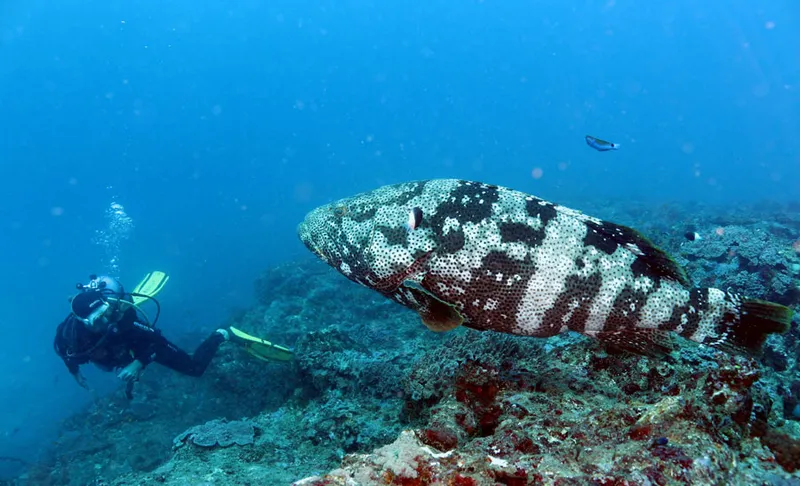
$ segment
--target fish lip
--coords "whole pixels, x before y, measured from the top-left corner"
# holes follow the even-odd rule
[[[317,255],[322,256],[322,251],[321,247],[315,240],[315,233],[309,230],[309,225],[304,221],[298,225],[297,230],[298,236],[301,241],[308,250]]]
[[[309,215],[307,215],[305,219],[298,224],[296,230],[298,237],[305,246],[309,250],[316,253],[317,247],[314,241],[314,236],[313,232],[309,230],[310,226],[307,221]]]
[[[332,236],[328,227],[328,219],[323,207],[315,209],[306,214],[305,218],[298,225],[296,230],[299,238],[307,249],[325,262],[330,264],[331,258],[331,250],[329,246],[326,242],[331,240]]]

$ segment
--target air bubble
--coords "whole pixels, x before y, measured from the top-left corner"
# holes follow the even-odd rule
[[[132,233],[134,226],[132,218],[128,216],[123,205],[112,201],[105,213],[106,227],[95,231],[95,235],[93,239],[93,243],[103,248],[104,252],[104,265],[106,273],[113,276],[119,275],[119,265],[121,246],[122,242],[128,239]]]

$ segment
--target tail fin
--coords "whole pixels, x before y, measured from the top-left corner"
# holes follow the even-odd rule
[[[715,345],[723,350],[745,352],[757,356],[761,354],[763,345],[768,335],[774,333],[783,333],[789,329],[793,315],[793,310],[785,306],[764,300],[742,298],[739,311],[740,317],[738,321],[734,321],[728,329],[726,338]]]

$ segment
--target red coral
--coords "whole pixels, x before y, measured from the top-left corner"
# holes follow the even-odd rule
[[[460,371],[455,383],[457,401],[461,402],[473,411],[476,420],[480,435],[485,436],[491,435],[498,425],[502,410],[495,402],[497,396],[503,383],[499,378],[499,373],[487,365],[479,365],[473,362],[468,362]]]
[[[518,452],[525,454],[540,454],[540,448],[532,439],[525,435],[523,431],[504,430],[502,436],[491,441],[488,445],[488,449],[494,451],[494,454],[501,457]],[[499,433],[494,436],[497,437]]]
[[[642,391],[642,389],[639,384],[633,383],[628,383],[622,386],[622,390],[626,395],[630,395],[634,393]]]
[[[467,476],[463,476],[457,472],[448,482],[448,486],[477,486],[478,484],[476,480],[472,478]]]
[[[672,462],[679,465],[685,469],[692,467],[694,461],[684,453],[683,450],[677,447],[666,445],[660,445],[652,448],[652,454],[667,462]]]
[[[441,424],[435,423],[418,434],[419,439],[425,444],[442,451],[448,451],[457,447],[458,445],[458,437],[455,432],[448,427]]]
[[[459,412],[454,415],[455,423],[460,426],[467,434],[472,435],[475,433],[477,425],[474,415],[471,411],[465,412]]]
[[[734,411],[731,417],[734,422],[742,426],[750,422],[752,412],[754,403],[752,397],[749,393],[744,395],[738,395],[735,397],[733,402],[734,406]]]
[[[762,443],[770,449],[775,456],[776,460],[787,472],[791,473],[800,469],[800,441],[797,440],[781,432],[775,430],[763,421],[759,420],[754,424],[753,429],[754,435],[761,437]]]
[[[643,425],[638,425],[631,428],[628,432],[628,437],[633,440],[644,440],[648,438],[652,433],[652,426],[645,424]]]
[[[594,372],[605,370],[612,368],[620,369],[622,367],[621,362],[618,358],[610,356],[594,355],[590,356],[588,365]]]
[[[518,468],[514,473],[508,473],[504,471],[495,471],[494,480],[498,483],[510,486],[526,486],[528,483],[528,476],[526,471]]]
[[[386,470],[383,474],[383,480],[385,484],[389,484],[401,486],[424,486],[432,483],[434,478],[434,473],[432,468],[423,456],[418,456],[414,459],[418,465],[416,469],[417,475],[416,477],[408,477],[400,475],[396,475],[390,470]]]
[[[667,479],[662,472],[661,468],[654,465],[647,468],[643,470],[644,474],[649,478],[651,482],[659,486],[665,486],[667,483]]]
[[[609,477],[607,478],[594,478],[591,483],[594,486],[627,486],[631,484],[628,480],[622,478],[616,477]]]

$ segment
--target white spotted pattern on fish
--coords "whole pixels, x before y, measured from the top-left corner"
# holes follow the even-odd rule
[[[593,336],[615,347],[657,356],[671,349],[669,339],[672,333],[729,351],[759,352],[767,333],[785,331],[792,312],[776,304],[748,299],[716,289],[691,288],[683,270],[665,253],[635,231],[511,189],[477,182],[446,179],[413,182],[386,186],[312,210],[298,228],[299,236],[308,248],[349,279],[380,292],[387,297],[418,312],[432,330],[448,330],[461,324],[474,329],[544,337],[569,330]],[[410,211],[417,206],[424,216],[419,225],[410,232],[407,223]]]

